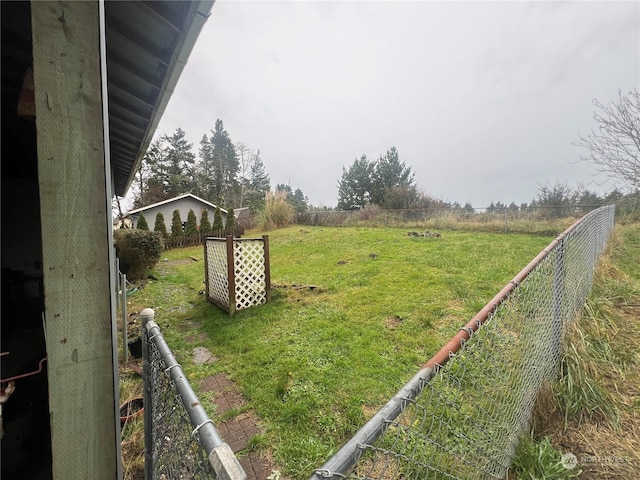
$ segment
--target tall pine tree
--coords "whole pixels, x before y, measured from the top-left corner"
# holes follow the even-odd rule
[[[400,187],[403,189],[414,186],[414,176],[409,167],[399,160],[399,155],[394,145],[385,154],[380,156],[374,167],[373,177],[373,186],[371,198],[371,202],[383,207],[387,206],[385,201],[387,193],[396,187]]]
[[[261,209],[264,205],[266,192],[270,191],[271,187],[269,175],[266,173],[264,165],[260,157],[260,150],[253,156],[251,165],[249,169],[249,175],[247,180],[245,196],[247,205],[252,213],[254,213]]]
[[[342,176],[338,183],[338,201],[337,208],[341,210],[352,210],[361,208],[370,203],[373,186],[373,180],[374,164],[368,161],[366,155],[363,154],[360,159],[356,159],[349,169],[343,168]]]
[[[162,138],[166,145],[166,161],[168,168],[168,184],[165,191],[169,198],[196,190],[195,154],[191,151],[192,145],[186,139],[186,134],[182,129],[178,128],[175,133],[170,136],[164,135]]]
[[[210,137],[203,136],[200,145],[200,177],[204,183],[202,191],[205,199],[215,203],[232,204],[238,185],[239,162],[235,147],[224,127],[222,120],[218,119],[215,124],[215,129]]]

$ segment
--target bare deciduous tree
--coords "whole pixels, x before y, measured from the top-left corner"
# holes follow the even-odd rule
[[[594,113],[594,118],[598,124],[598,128],[585,137],[580,136],[580,141],[577,145],[583,147],[586,151],[581,155],[581,159],[597,165],[600,171],[621,180],[634,190],[640,188],[640,92],[635,88],[624,96],[619,90],[619,99],[605,106],[596,99],[593,103],[597,110]]]

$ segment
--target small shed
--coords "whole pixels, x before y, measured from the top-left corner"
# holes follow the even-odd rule
[[[127,219],[132,228],[137,228],[139,217],[143,214],[150,229],[153,229],[156,217],[158,213],[162,213],[167,231],[171,231],[172,218],[173,213],[176,209],[180,212],[180,216],[184,226],[187,220],[189,210],[193,210],[199,226],[203,209],[208,210],[209,221],[213,224],[214,214],[217,206],[190,193],[188,193],[150,205],[132,210],[126,213],[123,219],[126,223]],[[227,210],[221,208],[222,218],[223,224],[226,224]]]

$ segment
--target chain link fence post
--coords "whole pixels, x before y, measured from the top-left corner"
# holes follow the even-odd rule
[[[553,340],[552,351],[554,368],[558,365],[561,353],[563,332],[564,329],[563,314],[564,278],[564,247],[565,237],[563,233],[559,238],[559,242],[554,251],[554,262],[552,292],[552,314],[553,330],[552,328]]]
[[[128,324],[127,301],[127,283],[126,274],[123,273],[122,276],[121,286],[122,284],[121,293],[121,300],[122,304],[121,309],[122,322],[123,344],[123,360],[125,367],[128,363]]]
[[[194,479],[246,480],[247,476],[229,445],[222,440],[191,386],[181,366],[176,360],[165,340],[154,318],[154,310],[146,309],[141,312],[143,327],[143,358],[145,441],[145,480],[172,479],[186,478]]]
[[[142,377],[143,379],[143,401],[145,460],[145,480],[153,480],[153,470],[152,427],[153,423],[152,416],[152,410],[153,412],[150,378],[149,345],[147,327],[148,323],[154,321],[155,313],[153,309],[147,308],[140,313],[142,325],[142,347],[143,369]]]

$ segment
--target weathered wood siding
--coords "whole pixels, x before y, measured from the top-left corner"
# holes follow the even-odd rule
[[[107,228],[111,226],[111,212],[107,211],[103,137],[99,39],[98,2],[37,2],[32,3],[33,44],[39,183],[41,204],[47,352],[48,358],[49,400],[53,458],[53,478],[57,480],[80,479],[115,479],[117,474],[119,440],[116,433],[116,397],[112,351],[109,249]]]

